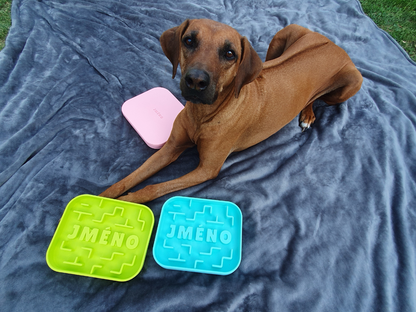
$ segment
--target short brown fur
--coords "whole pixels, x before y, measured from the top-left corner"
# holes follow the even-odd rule
[[[271,41],[264,64],[246,39],[230,26],[209,20],[187,20],[182,24],[163,33],[160,40],[164,52],[173,65],[173,78],[179,63],[182,71],[181,88],[184,95],[192,97],[175,121],[171,134],[166,144],[135,171],[103,192],[101,196],[110,197],[133,202],[144,203],[169,193],[202,183],[217,176],[223,164],[230,153],[243,150],[264,140],[282,128],[300,113],[300,121],[305,129],[316,120],[311,106],[315,100],[320,98],[330,105],[345,101],[361,89],[362,77],[345,51],[323,36],[297,25],[290,25],[278,32]],[[177,179],[154,185],[150,185],[133,193],[119,197],[128,190],[151,176],[177,159],[182,151],[196,144],[200,158],[200,163],[196,169]],[[198,89],[184,79],[193,70],[204,74],[210,83]],[[231,60],[225,59],[221,54],[224,46],[235,52],[235,58]],[[183,40],[189,37],[197,39],[191,49],[185,45]],[[195,82],[202,80],[194,77]]]

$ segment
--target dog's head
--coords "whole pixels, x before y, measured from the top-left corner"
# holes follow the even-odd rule
[[[233,86],[235,97],[239,95],[241,88],[255,79],[262,69],[262,61],[250,44],[246,37],[242,37],[236,30],[229,26],[215,21],[202,19],[203,20],[187,20],[180,25],[164,32],[160,39],[161,45],[164,52],[173,65],[173,79],[176,74],[178,64],[180,64],[182,76],[180,86],[183,95],[186,100],[194,103],[211,104],[215,102],[219,94],[228,87]]]

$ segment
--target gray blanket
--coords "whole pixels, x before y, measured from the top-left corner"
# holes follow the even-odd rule
[[[394,40],[369,20],[356,0],[155,0],[149,1],[117,0],[14,0],[12,7],[12,26],[0,58],[0,306],[2,311],[361,311],[416,311],[416,66]],[[142,272],[129,282],[122,283],[54,272],[46,265],[46,251],[67,203],[79,194],[98,194],[142,164],[155,151],[146,146],[122,115],[121,106],[124,101],[153,87],[164,86],[181,100],[178,77],[171,79],[171,65],[160,47],[159,38],[163,31],[179,24],[187,18],[208,18],[229,24],[247,37],[263,61],[272,35],[289,24],[299,24],[328,37],[347,51],[364,78],[362,89],[345,103],[329,107],[319,100],[315,105],[317,122],[303,134],[296,119],[270,138],[249,149],[230,155],[216,179],[150,202],[157,224],[163,203],[173,195],[232,201],[240,207],[243,215],[242,264],[232,275],[222,276],[167,270],[157,264],[152,255],[155,226]],[[136,188],[181,176],[198,166],[198,152],[193,148],[184,153],[176,162]]]

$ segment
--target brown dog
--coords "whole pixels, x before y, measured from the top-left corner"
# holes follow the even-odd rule
[[[178,64],[180,64],[182,75],[180,86],[182,93],[187,102],[185,107],[175,120],[171,134],[166,144],[133,173],[104,191],[101,196],[141,203],[149,201],[166,194],[199,184],[217,176],[224,162],[230,153],[243,150],[260,142],[275,133],[300,113],[300,125],[305,130],[316,120],[311,105],[318,98],[331,105],[345,101],[356,93],[361,87],[362,77],[345,51],[323,36],[297,25],[289,25],[275,35],[269,47],[265,63],[263,63],[246,38],[229,26],[209,20],[187,20],[179,26],[165,31],[160,38],[161,44],[164,52],[173,65],[173,77],[175,77]],[[177,159],[182,151],[196,144],[201,161],[195,170],[177,179],[154,185],[150,185],[136,192],[120,197],[123,193],[151,176]]]

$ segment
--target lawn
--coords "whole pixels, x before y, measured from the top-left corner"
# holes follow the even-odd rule
[[[0,50],[4,48],[5,40],[6,37],[11,24],[10,12],[11,6],[11,0],[0,0]]]
[[[416,61],[416,0],[360,0],[364,11],[378,26],[389,33],[407,52],[414,61]],[[10,14],[11,0],[0,0],[0,50],[3,49],[8,31],[11,24]]]
[[[360,0],[362,6],[365,13],[381,28],[390,34],[407,52],[412,59],[416,62],[416,0]]]

